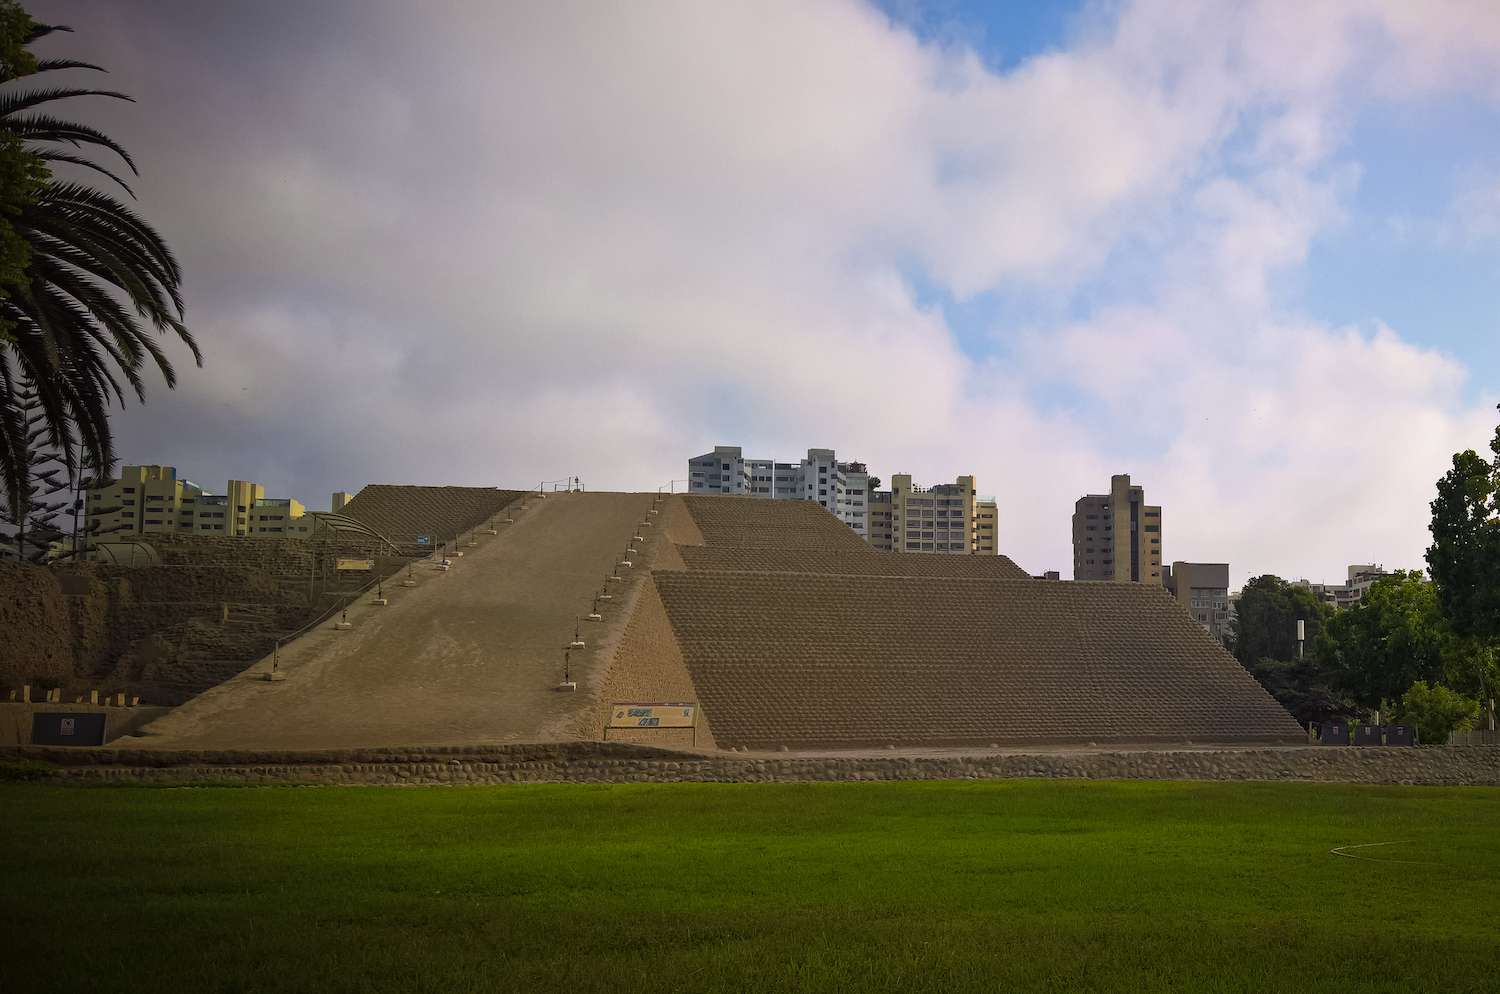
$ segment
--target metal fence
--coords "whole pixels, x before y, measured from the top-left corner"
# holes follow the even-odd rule
[[[1451,733],[1447,743],[1450,746],[1500,745],[1500,731],[1489,729],[1478,729],[1463,731],[1455,731]]]

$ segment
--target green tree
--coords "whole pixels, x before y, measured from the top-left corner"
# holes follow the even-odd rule
[[[1352,706],[1336,686],[1335,675],[1326,663],[1326,626],[1333,609],[1319,600],[1310,589],[1290,583],[1271,574],[1249,580],[1241,592],[1227,642],[1234,655],[1269,692],[1300,721],[1322,720],[1334,714],[1347,713]],[[1297,620],[1304,621],[1305,641],[1303,654],[1299,659],[1296,635]]]
[[[1398,722],[1416,727],[1419,743],[1443,745],[1453,731],[1471,729],[1479,714],[1480,703],[1440,685],[1430,685],[1425,681],[1415,681],[1394,706],[1387,703],[1382,710],[1392,710]]]
[[[1492,458],[1488,463],[1471,449],[1454,455],[1452,468],[1438,481],[1436,498],[1430,504],[1432,515],[1430,528],[1434,540],[1425,555],[1442,611],[1457,641],[1449,654],[1448,675],[1452,685],[1474,691],[1483,701],[1495,695],[1500,639],[1500,427],[1490,442]]]
[[[96,465],[112,465],[114,459],[109,407],[125,403],[124,384],[144,402],[143,370],[149,361],[171,387],[176,375],[157,337],[164,334],[181,339],[201,364],[197,346],[182,320],[181,275],[176,260],[158,233],[142,218],[113,197],[82,183],[47,176],[33,198],[19,206],[10,221],[29,253],[19,282],[8,285],[0,306],[0,318],[12,324],[10,339],[0,345],[0,482],[12,506],[20,502],[27,484],[32,447],[20,398],[23,383],[35,384],[48,446],[66,454],[68,474],[76,474],[79,450]],[[53,115],[47,105],[78,97],[130,98],[117,92],[63,87],[0,91],[0,141],[17,142],[44,164],[64,163],[100,174],[134,195],[118,176],[87,153],[98,150],[117,156],[133,173],[135,164],[123,147],[98,130]],[[42,59],[30,64],[17,57],[6,62],[20,79],[60,70],[104,70],[71,59]],[[66,28],[31,24],[24,45]]]
[[[1456,633],[1490,639],[1500,635],[1500,524],[1496,520],[1496,466],[1481,459],[1472,449],[1454,455],[1452,468],[1438,481],[1436,498],[1431,502],[1432,519],[1430,525],[1433,540],[1426,557],[1442,609]],[[1500,461],[1500,430],[1491,445]]]
[[[1397,572],[1374,582],[1358,604],[1336,612],[1327,624],[1327,639],[1318,649],[1335,674],[1336,682],[1360,705],[1373,709],[1384,699],[1395,697],[1416,681],[1435,682],[1444,678],[1455,641],[1441,611],[1435,586],[1426,582],[1421,571]]]
[[[1306,649],[1312,649],[1320,639],[1332,609],[1324,603],[1308,588],[1290,583],[1272,574],[1253,578],[1245,584],[1236,607],[1236,618],[1230,637],[1231,649],[1238,660],[1247,667],[1262,659],[1293,660],[1297,658],[1296,621],[1305,621]]]

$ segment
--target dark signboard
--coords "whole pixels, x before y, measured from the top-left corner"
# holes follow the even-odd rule
[[[1386,728],[1386,744],[1392,746],[1416,746],[1416,731],[1412,726],[1400,725],[1394,725]]]
[[[1350,730],[1347,721],[1340,719],[1332,719],[1321,723],[1319,730],[1319,742],[1324,745],[1347,745],[1349,741]]]
[[[1382,726],[1370,725],[1360,725],[1355,730],[1354,745],[1359,746],[1378,746],[1382,744]]]
[[[33,714],[31,744],[44,745],[96,746],[104,744],[107,715],[102,712],[74,713],[55,712],[38,712]]]

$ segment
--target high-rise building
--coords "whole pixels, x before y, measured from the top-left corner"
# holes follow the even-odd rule
[[[868,537],[868,474],[864,463],[838,461],[833,449],[810,449],[800,463],[777,462],[770,460],[745,459],[739,446],[715,446],[712,452],[690,459],[688,466],[688,492],[695,494],[725,494],[773,499],[799,499],[820,503],[863,537]]]
[[[332,492],[330,504],[330,512],[335,513],[340,512],[349,502],[352,499],[353,495],[347,492]]]
[[[92,487],[86,495],[85,514],[92,534],[111,539],[133,534],[182,533],[223,536],[251,536],[278,537],[310,535],[316,526],[313,518],[305,516],[304,505],[292,498],[265,498],[263,485],[247,481],[229,480],[226,495],[212,495],[190,480],[179,477],[174,467],[157,465],[123,466],[117,479]]]
[[[1169,592],[1180,601],[1198,623],[1221,643],[1227,632],[1230,616],[1229,587],[1229,565],[1222,563],[1192,563],[1177,561],[1162,568],[1162,582]]]
[[[914,486],[910,474],[895,474],[892,478],[890,497],[891,540],[889,550],[906,553],[967,554],[997,555],[997,507],[993,498],[978,499],[973,476],[959,476],[954,484],[941,484],[928,488]]]
[[[1157,583],[1162,583],[1162,514],[1160,506],[1146,506],[1142,487],[1131,485],[1129,474],[1112,475],[1110,493],[1106,495],[1086,495],[1077,501],[1072,519],[1075,580]]]

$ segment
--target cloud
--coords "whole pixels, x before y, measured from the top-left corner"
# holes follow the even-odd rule
[[[325,492],[392,480],[516,485],[578,473],[595,486],[648,489],[682,475],[686,458],[722,441],[785,459],[816,445],[933,483],[972,471],[1001,501],[1002,546],[1030,569],[1066,568],[1072,500],[1128,470],[1165,506],[1168,557],[1232,561],[1236,577],[1268,570],[1336,576],[1346,561],[1383,557],[1415,566],[1425,527],[1425,496],[1454,448],[1483,442],[1488,406],[1466,401],[1462,366],[1404,341],[1398,330],[1324,328],[1277,296],[1277,276],[1298,267],[1319,235],[1342,221],[1360,170],[1343,152],[1351,119],[1369,105],[1458,88],[1491,96],[1500,32],[1487,6],[1311,3],[1290,19],[1281,3],[1190,6],[1147,0],[1089,11],[1069,45],[998,72],[953,40],[931,44],[859,3],[446,5],[324,3],[305,9],[219,4],[43,4],[39,13],[79,29],[48,48],[102,61],[141,103],[97,118],[143,159],[142,205],[176,245],[188,272],[189,316],[209,366],[121,419],[124,459],[173,462],[206,485],[249,476],[320,508]],[[1010,347],[993,356],[967,350],[918,285],[955,298],[1024,292],[1048,300],[1065,321],[989,331]]]

